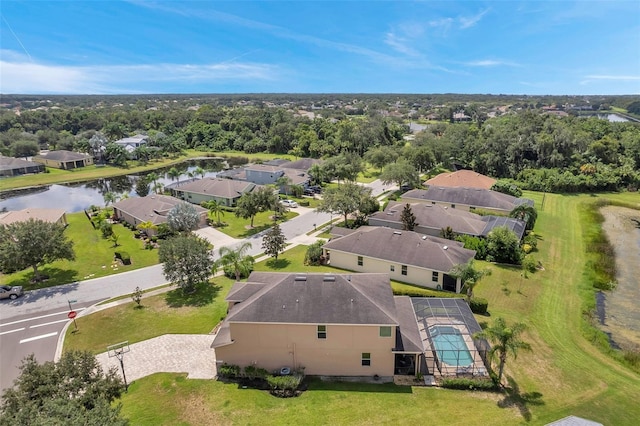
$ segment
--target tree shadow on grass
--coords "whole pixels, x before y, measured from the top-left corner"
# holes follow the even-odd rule
[[[168,306],[174,308],[187,307],[201,307],[212,303],[219,293],[222,287],[208,282],[206,283],[201,283],[196,286],[195,291],[189,293],[185,292],[180,288],[175,289],[168,292],[165,297]]]
[[[252,228],[248,228],[245,232],[239,235],[239,238],[246,238],[257,234],[270,228],[272,224],[263,224],[265,225],[256,226]]]
[[[280,259],[270,259],[266,261],[266,266],[270,268],[275,270],[279,269],[283,269],[287,267],[292,263],[289,259],[282,258],[278,258]]]
[[[503,400],[500,401],[496,404],[501,408],[506,408],[515,407],[519,410],[525,421],[529,422],[532,417],[529,406],[540,406],[545,404],[542,398],[543,395],[539,392],[530,392],[522,393],[516,381],[511,377],[507,375],[507,380],[509,384],[505,389],[506,394]]]
[[[40,275],[48,277],[44,280],[36,282],[33,282],[33,272],[29,272],[28,274],[13,278],[7,282],[7,285],[18,286],[23,286],[25,291],[39,289],[72,283],[78,280],[78,270],[62,269],[54,267],[49,267],[45,266],[39,270]]]
[[[308,384],[308,390],[321,391],[359,392],[386,393],[412,393],[412,387],[396,385],[393,383],[385,383],[372,381],[371,383],[338,381],[325,381],[315,378],[306,377]]]

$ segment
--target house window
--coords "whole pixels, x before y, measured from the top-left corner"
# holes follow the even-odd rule
[[[358,266],[363,266],[363,258],[362,256],[358,256],[357,261]]]
[[[433,273],[432,271],[432,281],[434,282],[438,282],[439,280],[439,273],[434,271]]]
[[[390,270],[391,272],[395,272],[395,267],[394,265],[390,265]]]
[[[407,274],[407,267],[406,265],[402,265],[401,270],[401,274],[406,276]]]
[[[451,208],[454,208],[455,210],[456,205],[455,204],[451,204]]]
[[[391,337],[391,331],[392,333],[391,326],[380,326],[379,329],[379,336],[382,337]]]
[[[370,366],[371,364],[371,354],[369,353],[362,353],[361,360],[361,365],[364,366]]]
[[[317,328],[317,338],[320,339],[326,339],[327,335],[326,329],[326,325],[318,325]]]

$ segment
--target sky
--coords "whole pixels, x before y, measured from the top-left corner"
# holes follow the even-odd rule
[[[0,7],[0,94],[272,93],[434,93],[568,95],[606,94],[611,95],[640,94],[640,1],[559,0],[441,1],[213,1],[141,1],[74,1],[2,0]]]

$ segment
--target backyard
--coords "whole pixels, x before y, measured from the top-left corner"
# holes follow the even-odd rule
[[[505,317],[509,323],[520,321],[529,327],[523,338],[533,346],[532,352],[520,352],[517,359],[510,358],[505,369],[509,385],[505,393],[474,392],[388,385],[378,385],[311,382],[300,398],[280,399],[261,391],[240,388],[236,385],[212,381],[190,380],[179,374],[158,374],[135,381],[122,400],[124,413],[135,424],[226,424],[235,423],[286,424],[297,423],[376,424],[424,422],[426,413],[432,424],[509,424],[520,423],[543,424],[572,414],[608,424],[633,424],[640,416],[640,375],[617,361],[593,343],[601,338],[584,320],[583,311],[593,305],[593,291],[585,277],[585,255],[584,228],[580,214],[583,204],[605,197],[637,205],[637,194],[573,195],[526,193],[539,206],[539,216],[535,231],[539,235],[538,250],[533,255],[543,268],[525,278],[520,269],[481,263],[481,267],[490,267],[493,274],[481,280],[474,293],[489,300],[490,317],[477,316],[478,322],[489,323],[498,316]],[[79,328],[88,332],[67,338],[67,347],[86,348],[99,352],[109,343],[126,339],[138,341],[164,333],[208,333],[224,315],[226,308],[223,299],[231,283],[229,279],[215,278],[212,285],[203,288],[202,301],[180,302],[179,291],[143,299],[144,308],[137,310],[130,303],[79,319]],[[324,272],[330,270],[325,267],[302,267],[303,247],[286,252],[276,261],[267,261],[256,265],[256,270],[296,271],[309,270]],[[101,334],[101,340],[83,342],[88,334]],[[119,316],[128,320],[112,321]]]

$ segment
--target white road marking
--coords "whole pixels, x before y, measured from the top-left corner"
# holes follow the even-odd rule
[[[35,325],[29,326],[30,329],[33,328],[41,327],[64,322],[68,322],[70,320],[68,319],[64,319],[62,320],[54,321],[46,323],[39,324]]]
[[[31,338],[24,339],[19,342],[21,344],[37,340],[49,337],[55,336],[59,333],[57,332],[51,332],[53,333],[48,333],[43,335],[31,337]]]
[[[60,312],[55,313],[39,316],[37,317],[33,317],[15,321],[7,323],[0,324],[0,326],[5,326],[33,320],[49,317],[64,314],[68,314],[69,311],[62,311]],[[74,311],[78,312],[83,310],[87,308],[78,308]]]
[[[2,332],[0,332],[0,335],[2,335],[16,332],[20,331],[25,330],[24,326],[23,328],[16,329]]]

